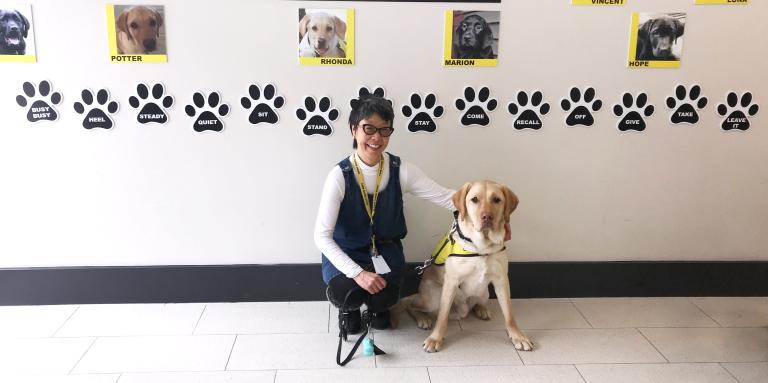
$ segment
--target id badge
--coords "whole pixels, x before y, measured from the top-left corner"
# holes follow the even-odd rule
[[[390,272],[391,270],[387,264],[385,260],[375,249],[371,248],[371,256],[373,265],[376,273],[382,275]]]

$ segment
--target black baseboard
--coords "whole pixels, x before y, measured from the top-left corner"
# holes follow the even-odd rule
[[[0,269],[0,305],[94,304],[109,303],[156,303],[326,300],[319,264],[285,264],[277,265],[152,266],[118,267],[85,267]],[[510,280],[513,298],[602,297],[738,296],[768,296],[768,262],[523,262],[510,264]],[[418,283],[416,275],[408,274],[403,287],[403,294],[414,292]]]

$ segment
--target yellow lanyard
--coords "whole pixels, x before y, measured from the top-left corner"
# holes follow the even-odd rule
[[[383,173],[384,161],[383,154],[380,161],[378,170],[376,186],[374,191],[372,205],[369,201],[366,187],[362,172],[357,161],[357,153],[353,157],[353,161],[355,172],[362,196],[365,208],[370,220],[370,222],[372,229],[372,235],[371,239],[372,243],[372,250],[374,255],[378,254],[375,244],[375,234],[373,234],[373,227],[375,210],[377,203],[379,191]]]

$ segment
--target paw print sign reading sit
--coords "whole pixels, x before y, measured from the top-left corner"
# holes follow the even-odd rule
[[[93,105],[94,100],[93,93],[88,89],[84,89],[81,93],[81,97],[82,103],[78,101],[73,106],[75,111],[79,114],[84,114],[89,107],[88,112],[82,122],[82,126],[86,129],[100,128],[109,129],[113,127],[114,123],[110,115],[118,112],[119,104],[115,101],[110,101],[109,92],[105,89],[100,89],[96,94],[96,100],[97,104]]]
[[[305,97],[304,107],[296,109],[296,114],[297,118],[305,123],[302,131],[306,136],[317,135],[330,136],[333,131],[332,125],[328,122],[336,120],[339,116],[339,112],[336,108],[331,108],[331,99],[328,97],[322,97],[318,103],[313,96]]]
[[[159,82],[152,86],[151,101],[150,99],[149,88],[144,84],[137,85],[137,97],[132,95],[129,99],[129,105],[135,109],[141,108],[137,115],[137,121],[142,124],[151,123],[165,124],[168,120],[168,116],[165,109],[170,108],[174,102],[173,97],[169,95],[165,95],[165,86]]]
[[[434,119],[441,117],[445,111],[442,105],[436,105],[436,96],[431,92],[424,97],[422,105],[422,97],[417,93],[413,93],[410,98],[410,104],[402,106],[402,113],[406,118],[410,118],[407,126],[409,131],[414,132],[435,132],[437,125]]]
[[[513,102],[508,105],[508,111],[515,119],[513,127],[519,130],[527,128],[537,130],[541,128],[543,124],[540,117],[547,114],[551,106],[547,103],[542,103],[543,97],[541,91],[534,91],[530,98],[530,106],[528,103],[529,99],[528,95],[524,90],[517,93],[517,103]]]
[[[729,92],[726,98],[726,104],[720,104],[717,108],[717,113],[724,118],[721,124],[723,130],[737,130],[746,131],[750,126],[749,117],[755,116],[759,109],[758,105],[752,103],[752,92],[745,92],[740,98],[736,92]]]
[[[465,126],[475,125],[486,126],[490,123],[488,112],[495,110],[498,102],[494,99],[490,98],[490,91],[488,87],[483,87],[476,93],[475,89],[471,87],[466,87],[464,91],[464,97],[455,100],[455,106],[460,112],[464,112],[460,119],[461,124]],[[477,93],[477,100],[475,97]]]
[[[613,111],[616,116],[621,118],[618,124],[619,131],[627,131],[631,130],[640,131],[645,131],[646,125],[643,117],[650,117],[654,112],[654,105],[646,105],[648,99],[646,93],[640,93],[635,97],[629,92],[623,94],[622,101],[623,106],[619,104],[614,105]]]
[[[578,87],[571,87],[569,94],[569,98],[561,100],[561,107],[563,111],[570,112],[567,116],[565,121],[567,126],[572,127],[577,125],[590,126],[594,125],[594,119],[593,114],[601,109],[602,105],[602,101],[595,98],[596,94],[594,88],[588,86],[583,92],[583,99],[582,92]]]
[[[241,98],[241,104],[246,110],[250,110],[255,103],[256,105],[249,114],[248,121],[253,125],[261,123],[276,124],[280,118],[275,111],[284,105],[285,101],[282,96],[276,96],[275,86],[271,84],[267,84],[264,88],[263,93],[257,84],[251,84],[248,89],[249,95]]]
[[[192,97],[193,105],[185,105],[185,112],[188,116],[193,117],[197,116],[193,123],[193,129],[198,132],[209,131],[221,131],[224,127],[221,117],[226,116],[229,112],[229,106],[225,103],[220,104],[220,96],[218,92],[212,92],[208,95],[206,108],[206,96],[201,92],[195,92]]]
[[[58,114],[56,110],[53,106],[58,105],[62,100],[62,95],[58,92],[51,93],[51,86],[50,82],[45,80],[40,82],[36,90],[35,86],[30,82],[23,82],[22,89],[26,97],[20,94],[16,98],[17,104],[22,107],[27,107],[28,103],[28,99],[34,99],[37,93],[39,98],[33,101],[29,108],[27,115],[27,120],[31,122],[36,122],[44,120],[53,121],[58,120]]]
[[[670,120],[672,124],[678,124],[683,123],[694,124],[699,121],[699,115],[697,111],[702,109],[706,106],[708,101],[706,97],[701,97],[701,87],[698,85],[692,85],[689,93],[684,85],[678,85],[675,89],[675,96],[669,96],[666,100],[666,104],[669,109],[673,110]]]

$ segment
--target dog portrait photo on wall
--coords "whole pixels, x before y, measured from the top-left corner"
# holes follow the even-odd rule
[[[499,41],[500,11],[469,11],[447,10],[445,14],[444,61],[444,66],[495,66],[497,62]]]
[[[631,21],[629,60],[629,67],[640,67],[679,68],[682,52],[686,19],[686,13],[633,13]]]
[[[314,9],[300,8],[298,14],[298,50],[301,65],[352,65],[354,54],[354,13],[352,9]]]
[[[107,6],[107,19],[109,36],[110,62],[167,62],[167,52],[165,26],[165,17],[164,6],[146,5],[111,5]]]
[[[8,6],[0,5],[0,62],[36,62],[32,17],[30,5],[16,5]]]

